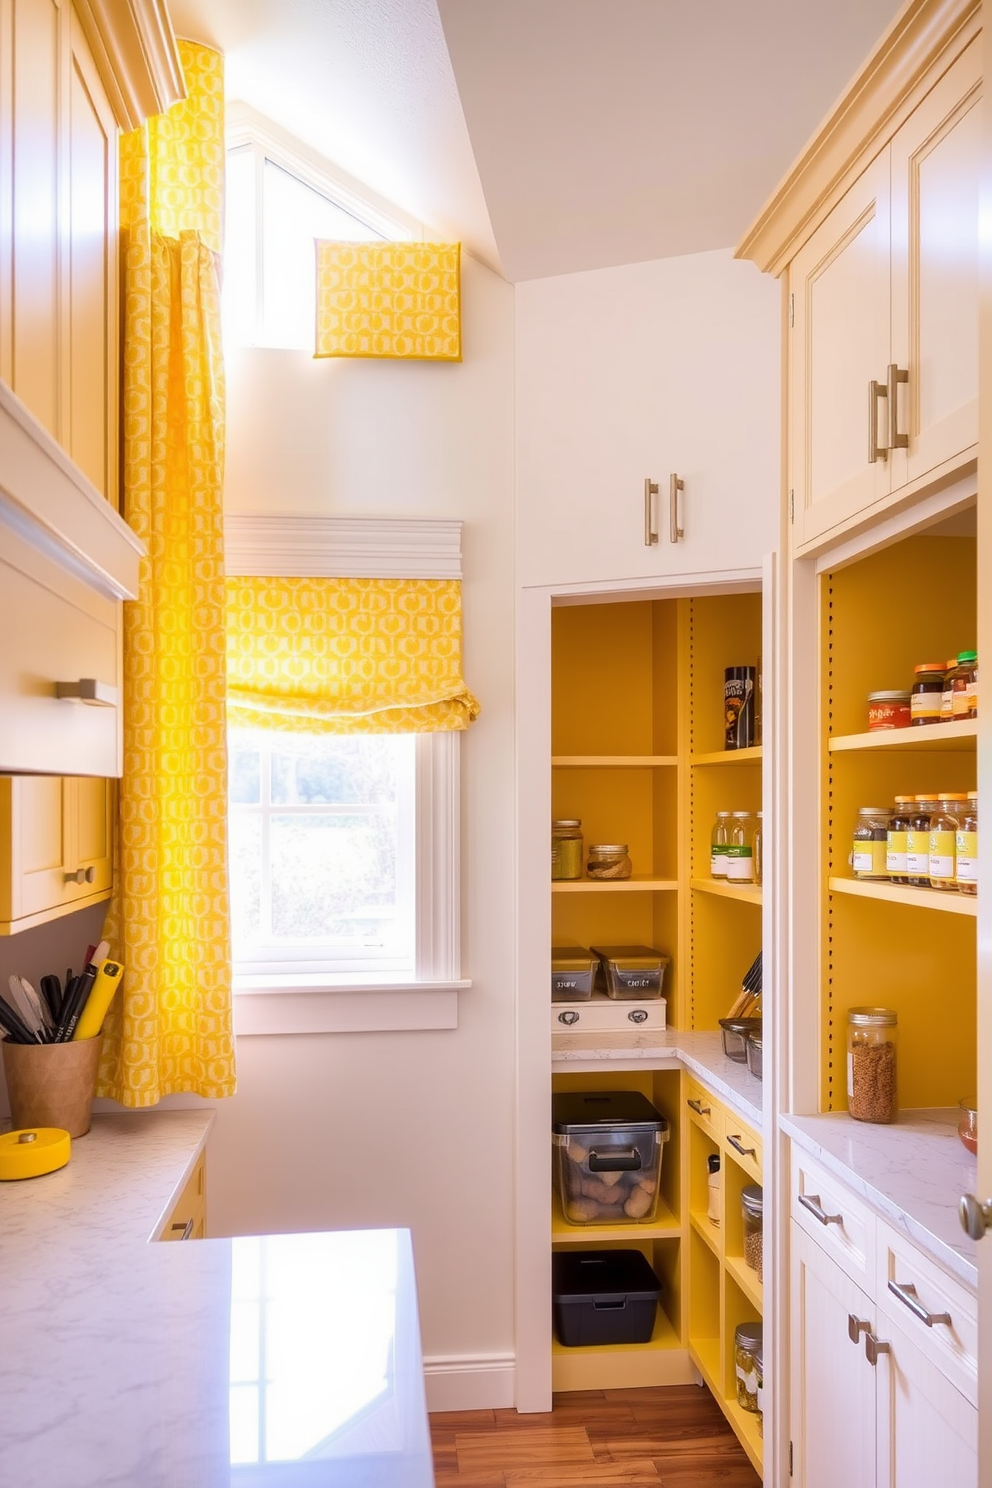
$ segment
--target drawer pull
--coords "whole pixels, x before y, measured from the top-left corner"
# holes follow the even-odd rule
[[[659,486],[648,477],[644,480],[644,545],[649,546],[658,544],[659,538],[656,524],[655,509],[653,498],[657,496],[659,491]]]
[[[852,1343],[857,1344],[862,1333],[869,1333],[871,1328],[869,1320],[861,1319],[853,1314],[849,1314],[848,1323],[849,1338]]]
[[[192,1238],[194,1226],[194,1217],[192,1216],[184,1223],[180,1222],[171,1224],[171,1231],[182,1231],[181,1239],[184,1241]]]
[[[741,1155],[757,1158],[756,1149],[752,1147],[745,1147],[739,1135],[727,1135],[727,1142]]]
[[[684,490],[684,481],[675,473],[671,473],[670,478],[670,542],[677,543],[684,535],[684,530],[680,524],[679,509],[679,492]]]
[[[902,1302],[918,1320],[931,1329],[936,1324],[942,1324],[950,1327],[952,1323],[951,1315],[946,1312],[938,1314],[930,1313],[919,1300],[915,1285],[911,1284],[900,1284],[890,1280],[888,1284],[888,1290]]]
[[[711,1108],[703,1106],[702,1101],[691,1098],[687,1098],[687,1106],[701,1116],[707,1116],[711,1114]]]
[[[900,369],[897,364],[889,364],[887,371],[886,393],[888,409],[889,441],[889,449],[894,450],[908,447],[909,442],[908,433],[900,433],[898,427],[898,403],[897,388],[899,384],[907,384],[909,380],[909,373],[907,369]]]
[[[880,1354],[892,1352],[890,1342],[879,1340],[870,1330],[865,1333],[865,1354],[867,1360],[874,1368],[877,1364],[877,1359]]]
[[[798,1198],[800,1205],[807,1209],[822,1225],[837,1224],[843,1224],[843,1215],[830,1215],[826,1213],[821,1204],[819,1195],[798,1194]]]
[[[85,884],[92,884],[95,879],[95,869],[92,865],[86,868],[80,868],[74,871],[64,873],[64,879],[65,883],[74,883],[78,885]]]
[[[92,678],[82,678],[75,681],[56,682],[55,687],[57,699],[74,699],[93,706],[117,708],[118,704],[118,689],[112,685],[104,683]]]
[[[887,461],[887,447],[878,445],[878,404],[880,399],[887,398],[887,387],[872,379],[869,383],[868,405],[869,409],[869,443],[868,464],[875,464],[878,460]]]

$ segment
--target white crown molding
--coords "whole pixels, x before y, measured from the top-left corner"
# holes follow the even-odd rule
[[[162,112],[187,95],[175,37],[165,0],[73,0],[119,126],[125,131],[138,127],[147,117]]]
[[[230,576],[446,579],[462,578],[460,520],[374,517],[360,518],[228,514],[225,518],[225,569]]]

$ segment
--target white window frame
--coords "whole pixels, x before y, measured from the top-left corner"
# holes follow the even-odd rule
[[[264,165],[268,160],[339,207],[385,240],[398,241],[422,240],[425,236],[424,225],[395,206],[330,162],[304,143],[246,104],[234,101],[226,109],[225,139],[227,151],[251,151],[255,162],[255,284],[253,345],[263,347],[269,344],[259,339],[264,333]]]
[[[416,737],[416,973],[414,981],[398,981],[376,974],[239,974],[234,981],[235,1032],[240,1035],[289,1034],[457,1028],[459,992],[472,986],[461,974],[460,732],[440,732]],[[241,576],[415,578],[461,578],[461,522],[434,519],[334,518],[229,514],[225,519],[226,568],[229,574]]]

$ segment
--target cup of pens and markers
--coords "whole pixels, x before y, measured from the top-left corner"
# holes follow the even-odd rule
[[[104,940],[87,955],[85,967],[75,976],[70,968],[63,982],[55,973],[41,978],[39,991],[25,978],[11,975],[6,996],[0,995],[0,1042],[15,1137],[31,1139],[32,1130],[40,1137],[43,1131],[59,1130],[74,1139],[88,1132],[100,1054],[104,1019],[122,978],[123,966],[108,958],[109,945]]]

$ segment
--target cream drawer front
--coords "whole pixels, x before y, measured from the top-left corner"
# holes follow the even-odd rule
[[[817,1163],[793,1145],[791,1214],[804,1231],[817,1241],[837,1262],[851,1279],[870,1290],[873,1280],[872,1267],[875,1238],[875,1218],[871,1211],[840,1181],[830,1175]]]
[[[120,774],[120,602],[99,594],[11,532],[0,528],[0,632],[6,639],[0,651],[0,691],[5,701],[0,717],[0,770],[111,777]],[[109,705],[57,698],[56,683],[77,681],[90,677],[108,690]]]
[[[719,1146],[722,1138],[724,1125],[724,1112],[722,1107],[701,1084],[691,1077],[687,1077],[685,1084],[685,1098],[689,1119],[697,1125]]]
[[[918,1251],[912,1242],[879,1219],[876,1223],[876,1262],[875,1291],[880,1329],[884,1331],[883,1316],[892,1318],[942,1371],[972,1404],[977,1404],[977,1363],[978,1329],[976,1296]],[[932,1318],[929,1326],[920,1313]],[[900,1295],[891,1289],[898,1286]]]

